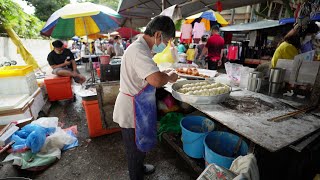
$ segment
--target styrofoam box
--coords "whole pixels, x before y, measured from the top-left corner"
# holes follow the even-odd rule
[[[27,94],[31,95],[36,91],[38,87],[35,74],[33,73],[35,72],[30,72],[30,73],[24,76],[18,76],[6,77],[0,78],[0,94],[10,95],[17,94]]]
[[[40,92],[41,90],[42,89],[38,88],[35,93],[34,93],[28,98],[27,98],[25,102],[22,102],[22,106],[27,103],[33,98],[34,100],[32,104],[29,104],[29,107],[25,108],[26,109],[22,112],[19,112],[15,114],[7,115],[0,115],[0,125],[5,125],[18,120],[23,119],[30,118],[37,119],[38,117],[39,112],[40,112],[45,104],[45,100],[42,93]]]

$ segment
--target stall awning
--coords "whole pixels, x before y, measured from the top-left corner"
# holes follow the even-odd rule
[[[276,20],[263,20],[261,21],[255,22],[242,24],[236,25],[234,25],[223,27],[219,30],[224,31],[232,32],[249,31],[263,29],[275,27],[280,26],[282,25],[278,23],[280,22]]]
[[[291,24],[295,23],[295,18],[282,18],[284,19],[280,19],[279,22],[281,24]],[[314,15],[311,19],[311,20],[316,21],[320,21],[320,13],[318,13]]]
[[[132,19],[131,25],[145,25],[151,20],[149,19],[153,17],[160,14],[162,10],[161,7],[161,0],[121,0],[119,4],[118,11],[123,17]],[[176,4],[181,7],[181,13],[184,18],[197,13],[212,9],[212,10],[216,10],[215,3],[216,5],[217,0],[166,0],[166,8]],[[240,0],[236,1],[232,0],[221,0],[223,10],[249,5],[256,4],[266,1],[264,0]]]

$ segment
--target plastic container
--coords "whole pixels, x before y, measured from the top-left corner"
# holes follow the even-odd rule
[[[108,55],[102,55],[104,56],[100,56],[100,63],[103,64],[109,64],[110,62],[110,56]]]
[[[101,72],[100,68],[97,68],[96,70],[98,77],[101,77]]]
[[[203,142],[203,141],[205,137],[208,133],[209,132],[213,131],[214,127],[214,123],[210,120],[204,117],[200,116],[187,116],[181,120],[180,125],[182,129],[182,135],[183,149],[185,153],[189,156],[193,158],[203,158],[204,149]]]
[[[7,66],[0,68],[0,78],[16,76],[24,76],[30,73],[31,72],[33,72],[33,70],[32,66],[28,65],[26,66]]]
[[[87,100],[89,101],[83,100],[82,103],[85,110],[88,125],[89,135],[91,137],[96,137],[101,136],[107,134],[109,134],[120,131],[120,128],[116,128],[106,129],[103,128],[101,120],[99,104],[98,105],[98,100]]]
[[[36,91],[38,87],[36,79],[36,77],[33,71],[32,66],[6,66],[8,67],[4,67],[0,68],[0,85],[1,83],[0,90],[0,94],[10,95],[21,94],[26,94],[31,95]]]
[[[71,86],[71,78],[69,77],[53,76],[49,76],[44,79],[44,82],[47,90],[48,96],[49,101],[55,101],[60,100],[73,99],[73,94]]]
[[[237,151],[234,155],[234,151],[238,143],[239,139],[239,137],[230,133],[226,132],[225,132],[213,131],[215,132],[211,132],[204,138],[203,142],[205,149],[205,155],[204,157],[206,162],[206,166],[213,163],[219,166],[225,167],[225,168],[229,169],[232,163],[239,155],[243,156],[247,154],[248,150],[248,145],[242,139],[238,152]]]

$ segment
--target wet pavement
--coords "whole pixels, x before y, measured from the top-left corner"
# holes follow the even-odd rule
[[[19,170],[11,165],[11,163],[7,163],[0,165],[0,178],[11,177],[28,177],[34,179],[44,179],[48,180],[53,179],[60,179],[66,180],[71,179],[96,180],[125,180],[129,179],[128,176],[127,166],[124,148],[122,141],[121,133],[116,133],[95,138],[89,138],[87,124],[85,113],[81,103],[82,99],[77,96],[76,98],[76,102],[66,101],[61,101],[53,103],[50,109],[49,116],[55,117],[59,117],[59,122],[63,123],[65,128],[70,126],[77,125],[78,129],[78,134],[79,146],[73,149],[62,153],[61,159],[51,166],[46,170],[42,172],[28,172]],[[187,180],[196,179],[192,172],[182,159],[180,159],[176,152],[169,147],[164,143],[159,142],[158,146],[154,150],[147,154],[146,162],[156,166],[156,172],[153,174],[145,177],[145,179],[156,180]],[[82,65],[79,70],[88,77],[88,73],[85,73]],[[0,160],[3,160],[4,156],[0,156]]]

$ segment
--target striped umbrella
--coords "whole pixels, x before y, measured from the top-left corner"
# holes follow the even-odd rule
[[[228,22],[218,13],[211,10],[203,12],[187,17],[185,21],[186,24],[193,24],[196,22],[203,22],[205,25],[206,30],[209,31],[212,25],[216,24],[220,24],[222,26],[227,26],[228,24]]]
[[[89,2],[80,3],[68,4],[62,8],[53,13],[48,20],[41,32],[42,35],[55,38],[65,39],[74,37],[75,36],[83,36],[103,32],[107,33],[116,29],[120,23],[121,16],[115,11],[105,6],[94,4]]]

